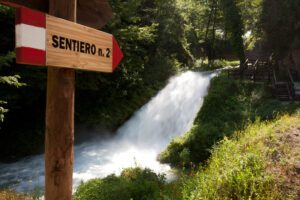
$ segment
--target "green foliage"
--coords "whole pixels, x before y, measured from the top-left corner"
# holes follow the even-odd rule
[[[177,13],[179,12],[175,4],[166,1],[134,0],[127,1],[113,0],[111,4],[115,13],[114,19],[105,28],[106,32],[111,32],[117,38],[124,53],[124,59],[121,64],[113,75],[99,74],[84,72],[77,72],[77,87],[78,89],[76,102],[78,102],[76,109],[78,113],[77,118],[79,123],[91,126],[103,126],[115,129],[131,116],[134,111],[135,111],[145,103],[163,86],[168,78],[176,73],[187,63],[186,51],[183,47],[182,37],[183,33],[182,27],[178,22],[181,18]],[[92,98],[95,106],[91,107],[89,103]],[[174,19],[174,15],[179,17]]]
[[[13,62],[13,60],[15,57],[15,53],[11,52],[10,52],[5,55],[0,56],[0,69],[2,69],[6,67],[10,67],[12,62]]]
[[[12,85],[16,87],[20,87],[25,85],[24,83],[20,83],[19,80],[21,77],[19,75],[15,75],[13,76],[4,76],[0,77],[0,82],[1,84],[5,84]]]
[[[245,31],[244,40],[244,45],[246,50],[253,50],[255,46],[261,42],[262,42],[264,36],[261,23],[262,10],[263,6],[262,5],[264,1],[265,0],[238,0],[240,1],[236,1],[241,14],[241,18],[243,22]]]
[[[149,169],[133,168],[129,168],[124,170],[119,177],[111,175],[103,179],[94,179],[80,185],[74,195],[73,199],[76,200],[117,200],[151,200],[155,199],[157,200],[162,199],[161,191],[164,186],[165,182],[165,178],[161,175],[157,175]]]
[[[110,0],[114,13],[114,19],[104,27],[104,31],[112,33],[117,39],[124,54],[124,58],[117,70],[112,74],[108,74],[80,71],[76,71],[76,103],[75,108],[76,126],[91,128],[106,128],[115,130],[129,118],[139,108],[143,105],[162,88],[169,77],[175,74],[186,65],[190,57],[189,51],[185,48],[184,41],[183,26],[181,24],[182,18],[175,1],[169,1],[131,0],[127,1],[119,0]],[[1,127],[0,144],[1,157],[16,157],[36,153],[43,149],[46,85],[46,72],[45,68],[15,65],[14,62],[10,62],[7,67],[0,67],[0,74],[9,76],[1,80],[6,85],[1,85],[0,94],[2,100],[9,102],[1,111],[1,117],[8,108],[10,112],[6,114],[6,119]],[[6,29],[0,32],[1,40],[1,47],[0,54],[14,50],[14,12],[11,8],[0,6],[0,25]],[[7,83],[17,83],[18,76],[14,76],[17,73],[28,86],[17,89],[7,87]],[[30,113],[31,117],[26,116]]]
[[[253,33],[259,32],[261,27],[260,26],[260,20],[262,9],[262,4],[264,0],[239,0],[235,1],[240,11],[240,12],[244,26],[246,32],[249,31],[250,31]]]
[[[288,0],[284,1],[272,0],[265,0],[263,3],[262,21],[261,19],[262,27],[265,34],[265,39],[267,42],[270,49],[280,57],[284,57],[292,45],[294,40],[297,38],[299,39],[300,28],[298,24],[299,24],[300,20],[300,2],[297,0]]]
[[[169,77],[186,68],[192,68],[204,70],[211,70],[228,64],[221,59],[226,56],[231,58],[234,50],[242,60],[242,37],[244,26],[246,31],[253,30],[257,27],[262,1],[258,0],[247,1],[243,0],[236,1],[232,0],[166,0],[109,0],[114,12],[114,19],[104,27],[104,31],[112,33],[117,39],[124,54],[124,59],[113,74],[108,74],[80,71],[76,71],[76,95],[75,116],[77,125],[92,128],[102,127],[115,130],[129,118],[139,108],[144,104],[163,87]],[[0,55],[0,92],[1,100],[8,103],[0,105],[0,118],[2,122],[5,112],[5,121],[1,124],[0,149],[2,153],[0,157],[10,157],[21,156],[39,152],[43,147],[46,86],[46,72],[45,68],[15,65],[13,61],[14,53],[8,53],[14,50],[14,10],[0,5],[0,25],[6,29],[0,32],[1,44]],[[192,152],[189,147],[183,147],[178,155],[186,161],[194,161],[187,152]],[[206,60],[208,49],[212,48],[215,55],[215,61],[208,63],[196,60]],[[8,85],[23,86],[20,82],[20,76],[25,83],[26,87],[15,88]],[[223,128],[215,128],[216,132]],[[248,18],[253,15],[253,20]],[[28,118],[29,112],[32,117]],[[29,142],[27,138],[32,138]],[[181,153],[183,149],[187,150]]]
[[[244,63],[245,60],[244,47],[243,37],[244,33],[244,29],[240,11],[234,0],[221,0],[221,5],[224,15],[225,22],[225,26],[228,31],[230,34],[230,38],[234,50],[240,60],[241,63]]]
[[[5,107],[0,106],[0,122],[3,122],[4,120],[4,114],[8,112],[8,109],[3,108]],[[3,105],[8,103],[4,101],[0,101],[0,105]]]
[[[226,74],[223,74],[217,77],[212,80],[208,95],[205,97],[203,105],[196,118],[193,126],[191,130],[187,132],[184,136],[174,139],[164,151],[159,155],[159,160],[165,163],[169,163],[175,166],[185,166],[189,167],[190,162],[197,163],[205,161],[211,154],[210,150],[215,143],[221,140],[225,136],[230,136],[236,131],[241,129],[249,123],[259,118],[263,120],[272,119],[280,113],[290,112],[289,113],[295,112],[295,111],[300,105],[295,103],[285,104],[273,99],[271,95],[265,87],[261,84],[242,82],[228,78]]]
[[[42,150],[44,130],[43,126],[44,122],[45,97],[46,73],[40,68],[34,68],[27,66],[15,64],[15,36],[15,30],[14,9],[0,5],[0,23],[1,27],[5,27],[0,32],[1,41],[0,42],[1,49],[0,50],[0,101],[5,102],[5,104],[1,103],[0,108],[1,128],[0,141],[0,150],[1,152],[0,159],[15,159],[15,157],[22,155],[27,155]],[[26,88],[24,83],[21,82],[26,82]],[[5,119],[3,122],[4,116],[5,112]]]
[[[1,40],[0,45],[1,43],[0,55],[8,54],[6,53],[9,51],[13,51],[14,47],[14,43],[12,42],[14,39],[14,31],[15,33],[14,26],[15,25],[14,18],[14,9],[1,5],[0,6],[0,23],[2,27],[2,31],[0,31],[0,36]]]
[[[193,70],[202,71],[209,71],[217,69],[220,69],[226,67],[235,67],[240,65],[240,61],[238,60],[228,61],[230,60],[217,59],[219,60],[215,60],[211,62],[207,61],[209,60],[201,61],[203,60],[198,60],[195,62],[195,66],[192,68]]]
[[[0,76],[0,84],[4,84],[9,86],[13,86],[17,88],[27,85],[18,81],[21,77],[18,75],[7,75],[5,76]],[[11,52],[7,54],[2,56],[0,54],[0,70],[7,70],[4,68],[10,67],[10,66],[12,62],[15,57],[15,54]],[[7,101],[0,100],[0,122],[3,122],[4,120],[4,114],[8,112],[8,109],[7,109],[1,106],[8,103],[7,102]],[[0,8],[1,10],[1,6]]]
[[[212,155],[207,164],[199,169],[197,173],[187,177],[183,187],[183,199],[187,200],[198,199],[216,200],[235,199],[284,199],[289,195],[281,186],[284,182],[269,171],[268,167],[273,161],[269,154],[277,140],[276,132],[286,129],[299,123],[299,118],[283,117],[277,121],[269,123],[263,123],[258,121],[247,127],[244,131],[236,133],[235,138],[229,139],[225,138],[215,146],[212,151]],[[272,166],[274,167],[274,162]]]
[[[286,190],[287,180],[291,177],[280,177],[273,171],[283,170],[286,166],[287,162],[295,161],[296,152],[294,147],[290,147],[291,137],[283,142],[283,135],[292,129],[300,129],[299,113],[294,116],[284,116],[271,122],[263,122],[258,120],[244,128],[244,130],[235,132],[231,139],[225,138],[213,146],[212,154],[209,160],[198,168],[194,168],[186,174],[181,174],[180,179],[167,184],[163,175],[157,175],[148,169],[133,168],[125,169],[120,176],[111,175],[102,179],[94,179],[80,185],[74,195],[74,200],[105,200],[116,199],[125,200],[136,199],[141,200],[145,199],[152,200],[194,200],[203,199],[207,200],[254,199],[260,200],[279,199],[297,199],[296,194],[294,190]],[[190,154],[189,150],[185,149],[181,153],[182,158],[187,158]],[[274,152],[280,153],[280,160],[274,159]]]
[[[73,199],[76,200],[99,200],[120,199],[130,199],[130,194],[127,187],[127,184],[125,180],[112,175],[102,180],[101,179],[97,179],[91,180],[86,183],[82,183],[78,188],[74,195]]]

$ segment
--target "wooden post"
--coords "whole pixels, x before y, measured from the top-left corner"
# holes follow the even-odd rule
[[[47,91],[46,120],[45,154],[45,200],[72,200],[72,185],[73,163],[74,124],[74,105],[75,83],[75,71],[72,69],[68,69],[56,68],[49,66],[48,70]],[[49,0],[49,14],[72,21],[76,21],[76,9],[77,0]]]

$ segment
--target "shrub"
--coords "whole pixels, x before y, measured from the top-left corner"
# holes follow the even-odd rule
[[[162,175],[158,175],[153,172],[149,169],[133,168],[129,168],[122,171],[120,176],[111,175],[105,178],[101,179],[94,179],[89,181],[85,183],[81,183],[74,195],[74,200],[130,200],[128,199],[137,200],[156,200],[163,199],[161,192],[164,187],[165,181],[165,177]]]

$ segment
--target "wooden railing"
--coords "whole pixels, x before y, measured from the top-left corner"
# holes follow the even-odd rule
[[[295,83],[295,80],[291,71],[287,66],[281,69],[279,74],[277,73],[278,67],[278,63],[275,59],[273,53],[266,59],[260,59],[252,60],[248,59],[243,63],[242,68],[238,69],[232,69],[228,70],[228,76],[232,76],[235,78],[239,77],[243,79],[246,79],[254,81],[261,81],[270,83],[271,81],[273,88],[273,95],[277,97],[278,99],[283,100],[293,100],[297,94],[300,100],[300,83]],[[284,69],[284,77],[280,78],[282,74],[282,69]]]

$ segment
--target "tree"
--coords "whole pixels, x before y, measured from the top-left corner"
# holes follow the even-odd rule
[[[239,8],[237,6],[234,0],[220,0],[221,4],[221,7],[223,11],[226,29],[230,35],[230,40],[232,45],[235,52],[238,56],[240,60],[242,66],[245,61],[244,44],[243,40],[244,30],[243,24]]]
[[[288,54],[291,47],[293,43],[296,38],[300,39],[300,0],[287,0],[283,1],[277,0],[264,0],[263,4],[262,21],[262,27],[265,33],[265,39],[268,45],[268,48],[272,49],[272,50],[278,57],[280,59],[284,58]]]

